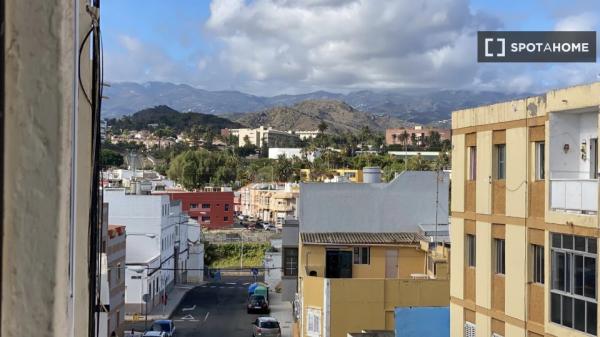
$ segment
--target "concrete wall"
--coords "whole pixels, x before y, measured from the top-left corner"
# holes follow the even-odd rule
[[[330,184],[302,183],[300,190],[299,215],[301,232],[384,232],[417,231],[419,224],[435,224],[436,172],[415,172],[411,171],[402,173],[390,183],[372,184]],[[449,180],[446,176],[439,186],[439,195],[440,205],[448,205]],[[438,210],[438,219],[441,223],[448,220],[447,207],[440,206]]]
[[[4,0],[5,57],[4,156],[3,217],[1,322],[0,335],[7,337],[18,336],[65,336],[86,334],[88,325],[88,217],[91,170],[90,165],[90,111],[75,80],[77,74],[75,64],[78,46],[89,26],[89,17],[85,12],[85,1],[34,1]],[[83,86],[90,92],[88,48],[84,48],[81,65]],[[76,17],[80,20],[76,27]]]

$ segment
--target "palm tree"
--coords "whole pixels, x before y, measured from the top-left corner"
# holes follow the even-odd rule
[[[400,135],[400,141],[403,142],[404,146],[404,156],[405,172],[407,169],[407,144],[409,137],[410,137],[408,132],[404,129],[402,133]]]
[[[328,126],[324,121],[321,121],[318,126],[318,129],[319,133],[323,133],[327,130]]]

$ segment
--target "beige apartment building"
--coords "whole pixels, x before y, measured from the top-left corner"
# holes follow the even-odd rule
[[[452,159],[451,234],[452,247],[451,264],[451,336],[488,337],[560,336],[571,337],[596,336],[598,329],[598,310],[597,243],[599,235],[598,200],[598,122],[600,99],[600,83],[550,91],[540,96],[452,112]]]
[[[250,184],[240,189],[241,211],[243,215],[273,223],[276,227],[281,227],[285,219],[297,219],[297,203],[299,196],[299,185],[292,183],[256,183]]]

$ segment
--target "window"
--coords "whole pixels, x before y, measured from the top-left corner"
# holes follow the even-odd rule
[[[298,276],[298,248],[283,248],[284,262],[284,276]]]
[[[225,211],[229,211],[230,205],[228,204],[224,204],[224,209]]]
[[[538,180],[544,180],[545,178],[545,142],[541,141],[543,142],[536,142],[535,145],[535,179]]]
[[[552,322],[596,336],[597,313],[596,276],[596,239],[570,235],[551,233],[551,252],[552,263],[551,268],[552,281],[551,285],[550,314]]]
[[[475,236],[470,234],[466,234],[466,248],[465,253],[466,251],[467,265],[470,267],[475,267],[476,265],[476,243]]]
[[[197,208],[198,204],[194,203],[191,203],[190,205],[190,209],[194,209]]]
[[[228,216],[226,216],[222,219],[225,221],[228,221],[229,220]]]
[[[477,160],[477,149],[475,146],[471,146],[470,148],[469,146],[469,154],[468,152],[469,158],[468,179],[469,180],[476,180]]]
[[[495,162],[494,171],[494,175],[496,180],[504,180],[506,173],[506,144],[499,144],[494,146],[494,158]]]
[[[370,262],[370,248],[368,247],[354,247],[354,264],[369,264]]]
[[[201,219],[201,221],[206,222],[206,221],[210,221],[210,216],[202,216]]]
[[[319,309],[311,308],[307,308],[307,335],[310,336],[320,336],[321,332],[321,310]]]
[[[476,337],[476,325],[470,322],[465,322],[464,327],[464,337]]]
[[[500,274],[504,275],[505,273],[505,240],[503,239],[494,239],[495,253],[495,270],[496,274]]]
[[[535,283],[544,284],[544,269],[545,271],[544,262],[544,247],[539,245],[532,244],[531,247],[533,257],[532,260],[532,281]]]
[[[205,208],[210,208],[210,204],[206,203],[204,203],[203,205],[202,203],[202,208],[207,209]]]

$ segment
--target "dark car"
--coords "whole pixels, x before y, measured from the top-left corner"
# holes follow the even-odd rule
[[[248,297],[247,309],[247,313],[259,312],[262,313],[268,313],[269,311],[269,307],[267,299],[262,295],[252,295]]]

